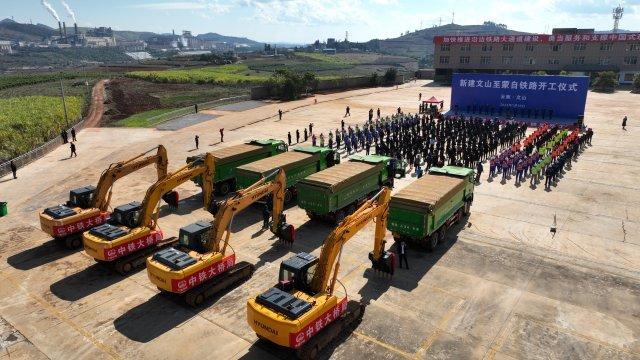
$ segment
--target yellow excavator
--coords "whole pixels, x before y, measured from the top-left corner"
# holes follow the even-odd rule
[[[205,208],[209,210],[212,198],[214,167],[214,159],[212,154],[207,153],[204,158],[199,158],[153,184],[147,191],[143,203],[133,202],[115,208],[108,223],[103,224],[83,233],[84,250],[97,261],[113,266],[120,274],[125,274],[138,267],[144,265],[146,257],[159,250],[175,243],[175,238],[168,239],[163,242],[163,233],[157,226],[157,219],[159,215],[159,205],[162,198],[173,204],[177,205],[177,194],[172,190],[181,184],[199,175],[204,175],[202,185]],[[167,195],[172,195],[172,200],[167,200]]]
[[[227,254],[230,235],[230,226],[235,215],[257,201],[270,195],[267,204],[272,201],[272,220],[269,229],[283,241],[289,243],[293,242],[295,235],[294,226],[287,224],[283,213],[286,178],[284,171],[280,169],[263,178],[249,187],[241,190],[231,197],[215,205],[218,209],[212,222],[200,221],[180,229],[178,243],[173,247],[164,249],[147,258],[147,273],[149,278],[161,291],[182,294],[189,305],[198,306],[208,298],[231,286],[251,277],[255,269],[254,265],[244,261],[237,263],[235,253]]]
[[[152,164],[156,164],[158,181],[162,179],[167,175],[168,156],[164,146],[160,145],[128,160],[111,164],[102,174],[96,186],[87,186],[71,190],[67,204],[45,208],[39,215],[42,230],[51,236],[64,242],[68,248],[79,248],[82,244],[82,233],[87,230],[106,222],[110,215],[108,211],[114,183],[119,179]],[[155,150],[155,155],[147,155]]]
[[[367,201],[355,212],[343,220],[326,239],[322,248],[320,258],[307,253],[300,253],[282,262],[280,267],[279,280],[276,286],[247,301],[247,321],[259,338],[296,351],[298,358],[314,358],[322,348],[344,330],[348,328],[363,316],[364,305],[357,301],[348,301],[345,288],[345,296],[340,298],[334,291],[340,266],[340,259],[344,244],[372,220],[376,222],[374,248],[369,257],[375,270],[393,275],[395,263],[394,255],[384,250],[387,218],[391,189],[384,187],[380,192]]]

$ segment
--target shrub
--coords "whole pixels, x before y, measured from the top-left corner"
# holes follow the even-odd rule
[[[289,100],[294,100],[299,98],[301,94],[308,92],[309,89],[315,87],[317,84],[316,76],[312,73],[308,72],[304,74],[293,72],[287,69],[281,69],[274,72],[268,82],[268,86],[272,94],[273,95],[279,98]]]
[[[635,93],[640,93],[640,73],[639,73],[634,76],[633,84],[633,88],[632,92]]]
[[[391,68],[387,69],[383,77],[383,81],[385,85],[391,85],[395,83],[397,75],[397,69],[395,68]]]
[[[613,92],[618,83],[617,80],[617,76],[615,72],[611,71],[607,71],[603,72],[600,72],[594,82],[593,87],[594,91],[605,92]]]

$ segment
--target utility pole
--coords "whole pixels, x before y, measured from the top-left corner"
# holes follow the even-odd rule
[[[62,78],[62,72],[60,75],[60,88],[62,99],[63,106],[65,119],[67,130],[69,127],[69,126],[67,110],[64,92]]]
[[[454,19],[455,13],[456,12],[452,11],[452,17],[451,24],[454,24]]]

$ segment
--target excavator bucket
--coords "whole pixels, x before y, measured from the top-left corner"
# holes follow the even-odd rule
[[[379,260],[374,260],[373,252],[369,252],[369,258],[372,262],[372,266],[374,270],[392,275],[394,274],[395,264],[396,260],[395,259],[395,253],[386,251],[385,250]]]
[[[179,200],[179,196],[177,191],[169,191],[162,196],[162,198],[169,206],[173,208],[177,208],[178,206]]]
[[[280,227],[279,232],[277,235],[281,241],[285,243],[290,245],[295,241],[296,231],[294,226],[286,223],[282,223]]]

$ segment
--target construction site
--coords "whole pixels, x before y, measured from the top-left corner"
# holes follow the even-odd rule
[[[77,133],[77,157],[69,157],[69,146],[60,146],[43,157],[0,179],[0,199],[8,204],[8,214],[0,219],[0,359],[138,358],[290,359],[292,350],[306,348],[301,357],[348,359],[522,359],[640,359],[640,194],[637,181],[640,164],[637,94],[588,92],[584,122],[595,133],[592,141],[551,190],[488,180],[488,167],[474,187],[473,170],[456,172],[449,180],[436,174],[393,176],[386,158],[354,155],[341,150],[309,146],[312,140],[283,148],[290,134],[313,125],[313,134],[365,123],[370,109],[380,109],[382,116],[418,112],[420,97],[444,99],[446,112],[452,88],[420,80],[393,87],[379,87],[324,94],[289,102],[251,101],[221,106],[150,128],[85,128]],[[460,206],[447,211],[446,231],[423,230],[433,242],[421,247],[407,241],[407,268],[399,268],[393,254],[401,251],[392,234],[402,233],[402,221],[422,207],[410,198],[413,193],[443,196],[417,183],[431,176],[457,188]],[[66,242],[55,239],[70,227],[44,228],[69,207],[46,210],[63,203],[92,191],[111,164],[134,158],[140,163],[114,178],[107,188],[97,188],[92,196],[108,199],[95,207],[92,219],[102,223],[110,212],[122,226],[102,224]],[[234,167],[240,191],[225,188],[223,162],[233,160],[230,149],[250,149],[269,146],[269,158]],[[360,172],[359,185],[373,179],[374,196],[363,202],[334,200],[332,191]],[[141,234],[152,250],[159,240],[176,237],[175,245],[128,262],[132,245],[119,238]],[[234,266],[225,286],[205,288],[207,278]],[[300,178],[293,178],[292,166],[305,167]],[[265,210],[270,210],[274,221],[263,224]],[[335,325],[353,315],[353,319],[336,331]],[[619,124],[626,115],[631,120],[624,131]],[[262,206],[255,201],[271,194],[271,200]],[[135,223],[124,219],[135,208]],[[436,199],[429,211],[439,212]],[[394,214],[394,206],[408,211]],[[81,221],[74,226],[97,225]],[[314,190],[325,197],[311,197]]]

